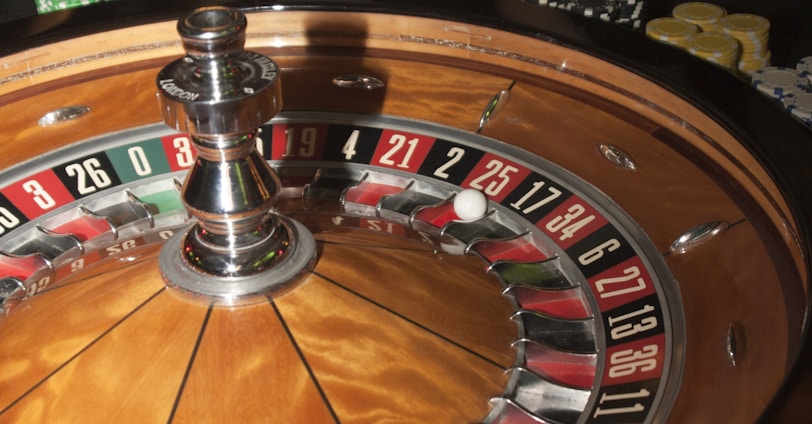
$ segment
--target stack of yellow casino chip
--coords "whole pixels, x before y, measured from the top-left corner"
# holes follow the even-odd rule
[[[741,49],[738,67],[739,71],[751,76],[757,70],[770,66],[771,54],[768,47],[770,25],[770,21],[763,17],[757,15],[742,13],[726,15],[719,21],[719,29],[723,32],[732,36],[739,41]]]
[[[717,23],[726,15],[726,11],[723,7],[709,3],[701,2],[690,2],[677,5],[672,10],[672,17],[689,22],[698,26],[705,32],[715,31]]]
[[[725,68],[735,72],[737,66],[739,54],[739,44],[737,40],[730,35],[718,32],[702,32],[689,36],[686,49],[687,51],[696,56],[717,64]]]
[[[650,20],[646,25],[646,31],[647,37],[683,48],[687,48],[688,37],[699,32],[699,27],[691,23],[671,17],[664,17]]]

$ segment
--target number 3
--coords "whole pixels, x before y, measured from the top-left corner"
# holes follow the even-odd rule
[[[46,192],[39,182],[35,180],[30,180],[25,182],[22,186],[25,191],[30,194],[34,195],[33,199],[35,202],[41,209],[46,210],[56,205],[56,203],[52,197]]]

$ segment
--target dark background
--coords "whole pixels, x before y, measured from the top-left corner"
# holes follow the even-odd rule
[[[794,67],[798,59],[812,55],[812,1],[808,0],[708,0],[708,2],[722,6],[730,13],[751,13],[763,16],[771,21],[770,42],[769,46],[772,53],[772,64],[777,65]],[[183,10],[190,1],[184,0],[107,0],[115,3],[92,6],[101,12],[110,7],[138,10],[163,10],[172,9]],[[0,26],[16,20],[37,15],[35,0],[0,0]],[[644,20],[670,15],[674,6],[690,0],[645,0]],[[459,1],[451,0],[450,3],[459,3],[463,8],[477,9],[479,1]],[[431,9],[433,1],[414,0],[415,5],[420,4]],[[211,4],[230,3],[232,0],[210,1]],[[385,6],[387,0],[369,1]]]

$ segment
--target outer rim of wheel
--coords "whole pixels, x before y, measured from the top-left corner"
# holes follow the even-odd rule
[[[812,203],[804,189],[805,179],[798,165],[782,169],[778,164],[793,163],[789,154],[782,152],[780,141],[794,139],[809,138],[800,126],[791,124],[784,128],[778,129],[779,133],[776,138],[780,142],[773,145],[759,144],[753,140],[767,140],[766,127],[759,127],[780,116],[767,106],[768,102],[735,86],[736,90],[741,91],[746,101],[766,111],[763,115],[758,115],[751,121],[741,118],[741,112],[721,112],[730,101],[715,98],[707,99],[713,95],[706,92],[701,95],[690,89],[680,90],[685,81],[675,81],[672,86],[678,91],[682,91],[704,110],[708,110],[741,139],[745,142],[747,146],[763,160],[775,179],[785,191],[783,195],[791,201],[795,220],[801,230],[802,242],[809,252],[809,230],[808,217],[803,213]],[[712,80],[725,80],[726,76],[720,75],[714,70],[699,65],[695,67]],[[660,70],[644,65],[645,70],[653,75],[662,76]],[[809,258],[806,258],[807,267],[809,267]],[[593,24],[583,22],[588,27]],[[731,99],[738,96],[730,95]],[[611,56],[617,59],[617,54]]]

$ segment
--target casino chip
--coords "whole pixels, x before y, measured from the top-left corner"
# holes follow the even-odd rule
[[[643,13],[645,9],[645,0],[524,0],[527,2],[539,4],[539,5],[564,10],[590,18],[599,19],[630,27],[637,29],[641,28],[643,21]]]
[[[690,2],[677,5],[672,10],[672,16],[676,18],[698,25],[704,32],[712,32],[721,18],[725,16],[727,12],[723,7],[709,3],[701,2]]]
[[[761,57],[747,58],[743,56],[740,56],[738,67],[739,73],[752,77],[755,71],[769,67],[771,64],[771,52],[767,49]]]
[[[646,35],[653,39],[684,48],[688,47],[688,40],[690,36],[699,32],[700,30],[698,26],[689,22],[669,17],[651,19],[645,26]]]
[[[109,0],[36,0],[36,5],[38,14],[42,14],[61,10],[83,6],[106,1],[111,1]]]
[[[757,15],[741,13],[739,14],[730,14],[720,19],[719,24],[719,29],[723,32],[732,36],[739,41],[741,48],[740,56],[738,66],[738,70],[745,74],[752,75],[755,71],[769,66],[771,54],[768,48],[769,38],[770,22],[765,18]]]
[[[617,0],[617,4],[618,12],[614,22],[619,24],[637,29],[641,27],[644,18],[643,14],[645,6],[644,0]]]
[[[716,32],[702,32],[688,35],[686,50],[695,56],[717,64],[732,71],[736,72],[739,53],[739,44],[735,38],[727,34]]]
[[[720,20],[720,26],[723,32],[736,36],[738,35],[753,41],[759,41],[768,37],[770,26],[770,22],[765,18],[757,15],[742,13],[737,13],[724,16]]]
[[[538,0],[538,4],[543,6],[547,6],[553,8],[566,9],[570,1],[571,0]]]
[[[800,72],[802,76],[806,76],[810,81],[812,85],[812,56],[808,56],[801,59],[797,62],[796,69]]]
[[[812,93],[808,92],[794,92],[785,95],[781,100],[787,111],[794,116],[809,124],[812,120]]]
[[[809,79],[803,76],[796,69],[776,66],[771,66],[755,72],[752,77],[752,85],[758,90],[774,99],[779,100],[792,93],[802,93],[809,89],[810,85]]]
[[[607,21],[613,21],[617,14],[617,0],[570,0],[569,6],[565,9],[571,12],[587,17],[598,18]]]

